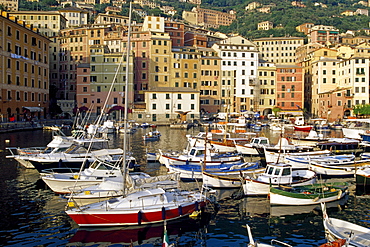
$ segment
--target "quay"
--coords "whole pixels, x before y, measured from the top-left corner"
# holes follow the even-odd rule
[[[43,126],[53,126],[70,125],[73,121],[73,119],[42,119],[44,120],[39,120],[34,122],[30,121],[24,122],[20,121],[16,122],[0,122],[0,134],[3,133],[13,132],[22,131],[36,130],[43,129]]]

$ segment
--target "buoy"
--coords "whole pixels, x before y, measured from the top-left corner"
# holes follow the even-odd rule
[[[142,212],[140,211],[138,211],[138,225],[141,225],[142,217]]]
[[[199,211],[193,211],[192,214],[189,215],[189,217],[194,218],[198,218],[200,216],[201,212]]]

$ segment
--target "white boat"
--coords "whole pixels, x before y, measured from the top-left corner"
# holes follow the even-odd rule
[[[47,154],[47,155],[56,153],[60,153],[66,151],[73,143],[74,137],[70,137],[58,135],[55,135],[50,143],[48,143],[46,147],[42,147],[20,148],[11,147],[7,148],[11,154],[11,155],[6,156],[6,158],[12,158],[14,159],[20,164],[26,168],[35,168],[31,162],[29,162],[29,158],[32,157],[38,156],[40,154]]]
[[[330,202],[342,199],[348,192],[348,183],[319,183],[321,182],[315,184],[302,186],[288,187],[284,186],[278,187],[270,187],[269,197],[271,205],[286,205],[297,206],[319,204],[322,202]]]
[[[264,172],[253,177],[249,176],[245,176],[242,187],[245,195],[268,195],[270,186],[299,186],[311,184],[315,183],[316,179],[316,173],[313,171],[305,169],[295,169],[293,170],[291,165],[286,164],[282,163],[268,163]]]
[[[314,171],[319,175],[327,177],[353,177],[358,169],[361,169],[366,167],[370,167],[370,160],[357,160],[346,162],[341,162],[337,160],[324,159],[320,160],[310,161],[310,170]]]
[[[333,218],[328,216],[326,211],[326,207],[325,203],[322,203],[323,219],[323,223],[326,237],[328,241],[334,241],[340,239],[346,239],[350,246],[362,247],[366,247],[370,246],[370,229],[341,219]]]
[[[239,172],[243,172],[246,177],[246,175],[253,176],[256,174],[262,173],[264,170],[264,168],[255,168],[257,169],[239,170],[223,171],[217,172],[207,171],[203,171],[202,175],[203,185],[203,186],[207,187],[218,188],[240,188],[242,185],[242,180]]]
[[[106,161],[113,162],[119,161],[123,152],[123,150],[119,148],[115,149],[101,149],[89,152],[89,147],[85,148],[85,147],[90,145],[91,141],[87,141],[89,142],[84,142],[85,146],[81,144],[72,144],[66,151],[50,154],[39,154],[35,156],[29,157],[28,161],[41,173],[44,169],[59,168],[81,168],[83,162],[86,166],[86,168],[94,161],[97,156]],[[102,142],[106,143],[107,139]],[[95,144],[101,144],[99,143],[94,143]]]
[[[284,157],[283,161],[286,163],[290,164],[295,168],[304,168],[309,169],[310,167],[311,162],[319,161],[324,160],[329,160],[333,162],[348,164],[352,163],[356,159],[355,155],[332,155],[329,150],[326,150],[322,151],[316,151],[308,153],[304,153],[300,154],[298,153],[286,154]]]
[[[146,141],[158,141],[160,139],[161,135],[161,133],[159,131],[155,130],[153,131],[151,131],[147,133],[143,136],[142,136],[145,142]]]
[[[260,154],[257,149],[257,148],[261,148],[262,146],[269,145],[269,139],[266,137],[254,137],[256,138],[252,138],[250,142],[246,144],[243,145],[236,143],[235,144],[237,152],[244,155],[258,155]]]
[[[257,148],[259,152],[259,153],[264,154],[266,162],[269,163],[274,162],[276,163],[281,161],[284,160],[285,156],[289,154],[297,153],[301,153],[305,154],[310,153],[314,153],[314,148],[311,146],[307,146],[297,145],[291,144],[287,138],[280,138],[277,144],[275,145],[266,145],[259,148]],[[319,154],[321,153],[317,153],[315,154]]]
[[[111,177],[122,177],[121,165],[122,166],[121,161],[114,163],[107,162],[98,158],[96,158],[90,166],[80,172],[65,173],[61,173],[55,172],[51,168],[49,172],[40,174],[42,179],[48,186],[53,192],[60,194],[66,194],[70,193],[75,190],[80,190],[89,186],[98,184],[102,182],[104,178]],[[128,157],[126,161],[129,164],[133,162],[135,163],[135,159],[132,157]]]
[[[370,119],[346,119],[344,123],[345,123],[343,127],[342,128],[343,135],[344,137],[354,139],[361,140],[361,138],[360,134],[364,134],[370,131]]]
[[[151,176],[145,173],[141,172],[130,172],[126,178],[125,183],[127,184],[123,186],[123,176],[111,177],[104,178],[102,182],[96,185],[90,186],[85,188],[81,190],[74,191],[67,197],[72,199],[78,205],[85,205],[97,202],[106,200],[110,198],[122,196],[124,187],[126,188],[126,193],[131,193],[144,190],[146,189],[161,188],[166,190],[178,188],[178,182],[179,178],[178,174],[173,173],[164,175],[156,176]]]
[[[317,131],[311,129],[308,135],[304,137],[294,136],[292,139],[292,143],[295,145],[301,145],[312,146],[316,146],[318,142],[325,141],[329,140],[330,139],[323,136],[325,135],[321,134],[318,134]]]
[[[249,140],[249,138],[232,138],[230,137],[230,133],[228,133],[222,130],[211,130],[211,132],[200,132],[195,136],[187,135],[188,140],[189,144],[190,147],[197,146],[204,146],[206,142],[211,148],[220,153],[235,152],[236,152],[235,141],[240,141],[244,140],[245,141]]]
[[[249,225],[246,226],[248,234],[249,242],[247,246],[248,247],[274,247],[281,246],[292,247],[292,246],[286,243],[273,239],[271,240],[271,244],[267,244],[256,242],[254,241],[251,230],[249,226]]]
[[[166,191],[160,188],[155,189],[149,189],[104,201],[77,207],[74,203],[69,203],[66,212],[79,226],[84,226],[88,227],[95,226],[118,226],[141,225],[159,223],[166,221],[187,217],[195,211],[199,211],[207,205],[209,201],[202,193],[198,192],[180,191],[178,190]]]
[[[163,150],[159,150],[160,155],[159,162],[164,165],[169,169],[171,165],[200,165],[204,160],[208,165],[212,164],[214,165],[225,164],[238,164],[242,162],[242,157],[234,153],[229,154],[225,154],[215,153],[211,150],[202,146],[194,146],[184,153],[179,155],[166,154],[161,151]]]

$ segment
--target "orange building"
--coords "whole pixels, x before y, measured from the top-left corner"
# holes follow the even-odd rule
[[[32,117],[37,117],[39,118],[46,117],[49,98],[49,45],[51,41],[46,37],[40,35],[39,31],[31,25],[27,25],[24,21],[20,21],[15,17],[10,15],[4,11],[0,11],[0,48],[0,79],[0,121],[4,121],[8,120],[17,121],[26,120]]]
[[[280,108],[283,112],[292,113],[299,112],[303,106],[304,101],[303,82],[303,72],[301,67],[294,65],[277,65],[276,68],[276,106]]]

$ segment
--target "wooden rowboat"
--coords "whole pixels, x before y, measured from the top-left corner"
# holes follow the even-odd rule
[[[347,239],[350,246],[363,247],[370,246],[370,229],[365,227],[360,226],[341,219],[333,218],[329,218],[326,212],[326,208],[325,203],[322,203],[323,219],[323,223],[327,240],[330,241],[334,241],[338,239]]]
[[[330,202],[334,201],[339,200],[344,197],[347,193],[348,183],[341,183],[337,182],[339,183],[327,184],[328,183],[323,184],[319,183],[310,185],[291,187],[279,186],[281,187],[270,187],[270,191],[269,196],[271,205],[307,205],[318,204],[322,202]]]

